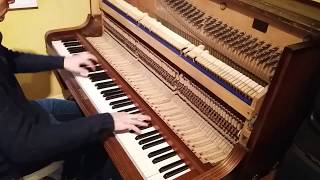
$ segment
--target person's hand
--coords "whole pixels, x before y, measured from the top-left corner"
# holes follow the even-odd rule
[[[87,76],[89,72],[87,68],[92,68],[90,69],[95,70],[95,66],[94,63],[97,62],[97,58],[93,55],[87,52],[83,52],[72,56],[68,56],[64,58],[64,67],[65,69],[74,73],[79,74],[82,76]]]
[[[124,112],[117,112],[115,113],[111,113],[112,116],[114,121],[114,131],[119,131],[132,130],[140,134],[141,132],[141,130],[136,126],[148,126],[148,123],[144,121],[150,121],[151,119],[149,116],[140,114],[131,114]]]

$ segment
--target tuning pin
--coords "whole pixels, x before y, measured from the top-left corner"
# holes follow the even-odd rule
[[[187,11],[192,8],[192,5],[191,4],[187,4],[186,6],[181,9],[178,13],[181,14],[183,14]]]
[[[210,22],[215,23],[213,22],[217,21],[217,19],[213,19],[211,16],[207,16],[205,19],[205,23],[204,21],[205,25],[209,23]]]
[[[187,17],[187,21],[190,23],[192,23],[202,17],[205,13],[199,10],[197,10],[197,11]]]
[[[257,38],[254,38],[252,39],[248,41],[247,40],[246,47],[245,48],[241,50],[239,54],[241,54],[249,52],[249,50],[254,49],[256,47],[257,43],[256,44]]]
[[[230,47],[240,46],[238,45],[241,44],[245,41],[249,39],[251,36],[252,35],[248,35],[246,36],[242,36],[236,41],[230,44]]]
[[[171,8],[175,8],[180,5],[184,2],[186,1],[184,0],[176,0],[173,4],[172,2]]]
[[[205,33],[209,33],[223,22],[219,21],[217,23],[215,19],[214,20],[213,18],[210,22],[205,25],[204,30]]]
[[[247,35],[245,39],[238,47],[234,48],[238,50],[245,48],[244,49],[250,45],[253,41],[249,38],[251,38],[250,34],[248,37]]]
[[[229,47],[232,47],[236,45],[236,43],[237,45],[239,41],[245,34],[246,33],[242,32],[238,34],[234,37],[234,41],[233,39],[229,44]]]
[[[188,20],[191,18],[196,16],[197,14],[201,12],[199,9],[194,9],[196,10],[184,17]]]
[[[167,2],[167,6],[168,4],[169,6],[175,2],[177,0],[168,0]]]
[[[205,13],[200,11],[200,13],[196,16],[195,16],[192,18],[191,18],[189,22],[194,24],[196,22],[200,19],[203,19],[203,17],[205,14]]]
[[[193,26],[197,26],[195,27],[199,30],[201,30],[204,25],[203,23],[204,19],[205,18],[200,18],[202,19],[199,19],[193,23]]]
[[[260,57],[260,55],[264,53],[264,51],[270,47],[271,47],[271,44],[267,44],[262,46],[261,45],[258,49],[258,52],[255,57],[256,58]]]
[[[190,8],[190,9],[181,15],[184,17],[188,16],[188,15],[193,13],[196,9],[196,7],[192,6],[192,8]]]
[[[223,24],[223,25],[218,27],[210,32],[208,35],[211,36],[216,34],[223,30],[227,27],[227,24]]]
[[[185,1],[179,5],[175,7],[175,11],[180,11],[180,10],[188,5],[188,2]]]
[[[230,37],[230,35],[233,29],[232,25],[231,27],[228,27],[221,32],[221,35],[218,36],[221,36],[222,34],[222,36],[219,40],[225,39],[226,37]]]
[[[259,59],[263,58],[271,54],[273,52],[269,50],[265,50],[267,51],[264,51],[258,55],[257,56],[256,58]]]
[[[243,42],[247,41],[253,36],[250,35],[248,35],[244,37],[242,41]]]
[[[231,35],[227,37],[224,41],[224,43],[228,44],[232,42],[236,39],[237,39],[238,35],[237,33],[240,31],[237,29],[233,30],[230,34]]]
[[[280,59],[281,53],[278,52],[278,53],[273,54],[268,62],[266,62],[265,66],[272,66],[276,64]]]

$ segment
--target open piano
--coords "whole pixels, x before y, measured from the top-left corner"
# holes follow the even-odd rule
[[[99,60],[96,71],[90,72],[89,77],[81,77],[63,70],[57,70],[56,75],[65,88],[69,90],[86,115],[105,112],[116,112],[143,113],[152,116],[152,126],[142,130],[143,134],[137,135],[129,132],[114,134],[106,138],[104,145],[121,175],[125,179],[220,179],[227,176],[237,179],[250,179],[261,176],[269,170],[283,154],[301,121],[305,115],[315,92],[313,86],[317,82],[317,75],[320,71],[319,50],[319,23],[281,9],[275,9],[270,5],[255,1],[239,0],[235,1],[197,0],[151,0],[147,1],[131,0],[104,0],[91,2],[91,12],[85,24],[79,27],[49,31],[46,35],[46,45],[48,54],[68,56],[85,51],[93,53]]]

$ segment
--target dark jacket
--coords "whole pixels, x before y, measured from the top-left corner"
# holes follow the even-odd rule
[[[14,52],[0,45],[0,179],[16,176],[19,176],[19,167],[24,164],[50,159],[58,154],[71,150],[85,144],[99,139],[103,132],[112,132],[114,127],[112,118],[110,114],[100,114],[89,117],[85,119],[79,119],[65,123],[58,124],[42,123],[49,121],[49,115],[40,105],[35,102],[28,100],[23,93],[14,74],[19,73],[36,72],[63,68],[64,58],[60,57],[46,56]]]

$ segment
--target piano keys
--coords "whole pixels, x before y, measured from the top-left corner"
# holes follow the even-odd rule
[[[274,25],[277,33],[287,37],[295,36],[287,42],[282,42],[276,47],[277,41],[269,42],[265,40],[270,34],[255,36],[249,33],[256,33],[249,28],[244,32],[239,28],[228,25],[223,16],[217,17],[202,9],[208,4],[196,1],[165,0],[142,3],[138,1],[104,0],[99,3],[102,18],[96,17],[82,28],[69,31],[48,33],[46,39],[49,52],[66,56],[87,51],[95,54],[99,61],[95,71],[90,71],[89,77],[82,77],[75,74],[69,75],[62,71],[59,72],[65,82],[86,114],[123,111],[131,113],[147,113],[152,115],[152,126],[142,130],[142,134],[138,135],[128,132],[114,134],[116,141],[110,137],[106,144],[106,149],[113,159],[122,176],[128,179],[183,179],[187,178],[218,179],[225,176],[238,166],[237,171],[242,177],[251,177],[257,173],[261,174],[273,163],[284,147],[280,142],[294,132],[296,125],[300,122],[297,118],[304,114],[294,110],[302,109],[306,99],[301,97],[309,92],[296,88],[303,83],[311,83],[307,79],[317,71],[313,47],[301,42],[301,37],[308,33],[288,35],[288,31]],[[288,99],[284,95],[288,87],[292,88],[290,95],[291,104],[287,105],[288,109],[279,110]],[[297,77],[294,72],[298,66],[306,66],[309,70],[302,76]],[[290,122],[292,127],[281,136],[276,136],[277,131]],[[305,56],[309,61],[299,61],[298,49],[304,52],[310,51],[311,55]],[[267,145],[280,147],[266,152],[259,148]],[[233,9],[228,13],[248,18]],[[286,46],[291,43],[303,43],[296,48]],[[218,7],[216,2],[210,1],[210,8],[214,9]],[[123,168],[122,163],[131,165],[127,168]],[[231,2],[229,6],[233,7],[237,3]],[[244,159],[247,149],[251,150]],[[257,163],[258,159],[267,164]],[[294,75],[295,79],[287,78]],[[179,19],[179,23],[174,19]]]
[[[135,164],[144,179],[156,180],[161,179],[173,179],[191,170],[188,167],[154,127],[149,127],[142,130],[141,134],[137,135],[131,132],[115,134],[117,139]],[[117,112],[141,113],[137,106],[130,99],[103,69],[97,63],[95,71],[90,71],[88,77],[84,77],[74,74],[75,78],[88,97],[94,104],[99,113],[110,112],[108,113]],[[69,39],[71,40],[55,41],[52,43],[59,55],[68,56],[87,51],[80,42],[75,39]],[[106,84],[109,86],[101,87]]]

